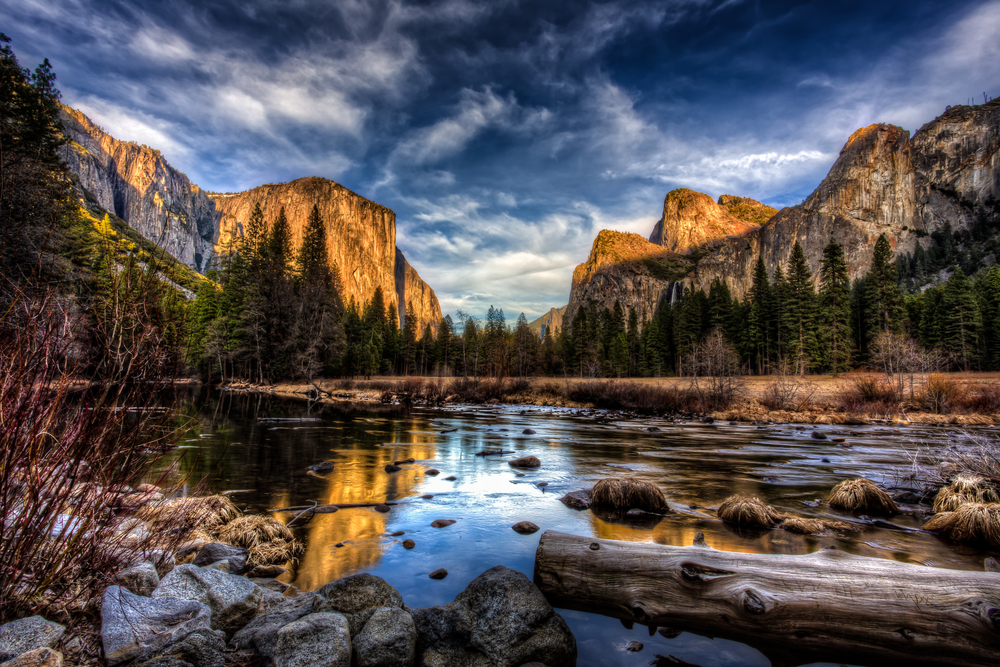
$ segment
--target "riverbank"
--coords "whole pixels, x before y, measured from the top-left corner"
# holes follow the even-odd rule
[[[222,386],[227,391],[263,393],[295,399],[334,403],[510,404],[579,409],[606,409],[673,419],[710,418],[727,421],[820,424],[912,423],[987,426],[1000,424],[1000,373],[915,374],[904,378],[903,400],[898,400],[881,375],[854,373],[839,376],[811,375],[804,378],[781,376],[751,376],[738,378],[732,387],[714,387],[710,378],[637,378],[602,380],[583,378],[527,378],[481,379],[429,377],[375,377],[366,380],[320,379],[314,383],[286,382],[269,385],[233,381]]]

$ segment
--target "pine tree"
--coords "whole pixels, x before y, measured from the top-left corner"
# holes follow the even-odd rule
[[[850,282],[847,263],[842,246],[832,239],[824,249],[821,271],[819,300],[821,325],[817,328],[823,366],[833,373],[838,374],[848,369],[851,353],[850,300]]]
[[[771,306],[770,335],[772,342],[772,357],[770,361],[776,361],[780,363],[787,361],[788,351],[787,310],[789,295],[789,286],[783,268],[780,264],[775,269],[771,291]]]
[[[979,337],[982,326],[982,318],[972,284],[959,267],[946,283],[941,304],[944,316],[943,329],[944,336],[942,342],[945,348],[958,356],[962,365],[966,371],[979,366]]]
[[[627,333],[629,364],[627,374],[633,376],[638,375],[638,363],[641,340],[640,336],[639,319],[635,309],[630,306],[629,311]]]
[[[267,252],[267,244],[268,232],[263,213],[259,203],[256,203],[244,228],[245,230],[242,255],[252,272],[261,271]]]
[[[680,369],[687,373],[692,371],[690,364],[698,344],[702,338],[704,326],[704,312],[707,298],[702,290],[694,290],[688,286],[684,291],[681,301],[675,306],[674,339]]]
[[[898,286],[898,278],[895,264],[892,260],[892,251],[888,240],[883,233],[876,243],[871,267],[865,278],[866,287],[865,298],[865,322],[867,330],[867,341],[871,341],[880,333],[886,331],[896,333],[900,331],[904,312],[902,296]]]
[[[797,241],[793,247],[787,284],[787,298],[785,308],[785,328],[789,352],[796,363],[799,375],[804,376],[806,370],[816,358],[817,354],[815,323],[815,308],[816,294],[813,286],[811,269],[800,245]]]
[[[1000,266],[994,264],[980,279],[977,283],[981,314],[982,312],[985,354],[988,370],[995,371],[1000,370]]]
[[[745,347],[752,351],[752,359],[757,369],[758,374],[763,374],[770,355],[770,322],[773,314],[771,307],[771,288],[764,259],[759,256],[755,268],[751,288],[748,296],[749,304],[745,334]]]

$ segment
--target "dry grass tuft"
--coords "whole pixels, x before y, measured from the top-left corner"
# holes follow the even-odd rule
[[[857,532],[858,528],[845,522],[837,521],[828,521],[817,519],[809,519],[787,516],[779,527],[794,533],[805,534],[818,534],[833,530],[845,532]]]
[[[210,531],[242,516],[240,511],[226,496],[214,495],[214,496],[178,498],[144,506],[138,509],[134,516],[147,522],[151,532],[156,533],[178,528],[185,529],[189,532],[196,529]]]
[[[784,520],[785,516],[774,508],[755,497],[742,494],[736,494],[725,499],[718,508],[718,515],[723,521],[745,527],[758,528],[774,528]]]
[[[891,497],[873,482],[864,478],[857,479],[845,481],[836,485],[831,492],[828,502],[829,506],[851,511],[860,511],[884,514],[898,514],[898,509]]]
[[[254,565],[263,565],[282,564],[299,557],[305,552],[305,546],[300,542],[293,539],[289,541],[279,539],[248,549],[249,555],[248,562]]]
[[[217,532],[218,539],[232,545],[250,549],[279,540],[292,541],[294,538],[290,530],[282,523],[273,517],[258,515],[246,515],[238,518],[220,527]]]
[[[593,504],[624,511],[635,508],[650,512],[664,512],[669,510],[667,502],[659,488],[653,484],[628,478],[610,478],[600,480],[596,483],[591,491],[591,499]]]
[[[939,533],[958,542],[986,545],[995,549],[1000,549],[1000,504],[970,503],[961,506],[953,512],[943,512],[935,515],[923,526],[924,530]]]
[[[996,503],[1000,501],[995,491],[986,479],[977,475],[960,475],[950,484],[940,489],[934,501],[933,509],[935,513],[942,512],[951,512],[956,510],[962,505],[968,503]]]

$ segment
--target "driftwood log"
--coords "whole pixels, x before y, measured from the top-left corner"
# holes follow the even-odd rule
[[[543,533],[536,554],[534,580],[553,606],[605,615],[649,626],[651,632],[659,626],[743,642],[761,651],[776,665],[795,665],[818,661],[871,665],[996,665],[1000,660],[1000,573],[949,570],[853,555],[837,550],[825,550],[806,555],[772,555],[717,551],[697,538],[692,548],[596,539],[549,531]]]

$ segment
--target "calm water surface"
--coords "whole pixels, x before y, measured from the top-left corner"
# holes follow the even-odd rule
[[[652,420],[609,421],[606,414],[526,406],[462,407],[439,410],[415,408],[406,415],[363,410],[354,412],[267,397],[202,391],[192,397],[190,410],[198,422],[171,457],[192,480],[207,476],[211,492],[230,492],[235,503],[251,513],[311,503],[398,502],[387,515],[365,507],[318,515],[296,531],[308,551],[281,579],[306,592],[338,578],[364,571],[383,577],[400,591],[407,605],[414,608],[448,603],[483,571],[501,563],[532,577],[535,551],[542,532],[548,529],[601,538],[689,546],[699,530],[714,549],[745,552],[803,554],[831,545],[852,553],[936,567],[981,570],[986,553],[948,543],[928,534],[869,528],[860,533],[802,536],[779,530],[748,534],[724,525],[710,509],[735,492],[754,494],[784,511],[808,517],[852,520],[821,503],[838,481],[861,476],[892,485],[895,469],[908,465],[907,449],[954,439],[956,431],[947,428],[821,427],[828,435],[845,437],[853,447],[846,449],[791,425],[705,424],[698,422],[678,425]],[[649,635],[645,626],[627,630],[616,619],[560,609],[578,640],[579,665],[648,665],[658,653],[701,666],[770,665],[763,655],[744,644],[685,633],[673,639]],[[659,485],[676,513],[656,522],[614,523],[566,507],[557,499],[568,491],[589,487],[602,477],[629,475]],[[520,472],[507,465],[511,458],[531,454],[543,461],[540,469]],[[900,525],[919,527],[924,519],[917,506],[901,506],[911,511],[892,519]],[[306,466],[326,460],[334,461],[334,472],[321,477],[307,471]],[[533,535],[518,535],[509,527],[527,519],[543,529]],[[394,474],[384,472],[385,464],[412,457],[417,461]],[[513,455],[483,457],[474,455],[485,449],[514,450]],[[440,530],[429,526],[435,519],[455,519],[456,523]],[[427,574],[441,567],[450,573],[444,580],[430,580]],[[646,645],[638,654],[622,650],[633,639]],[[406,538],[417,542],[411,551],[401,547]],[[424,474],[431,467],[441,471],[437,477]],[[295,513],[276,513],[287,522]],[[316,421],[267,421],[274,418]]]

